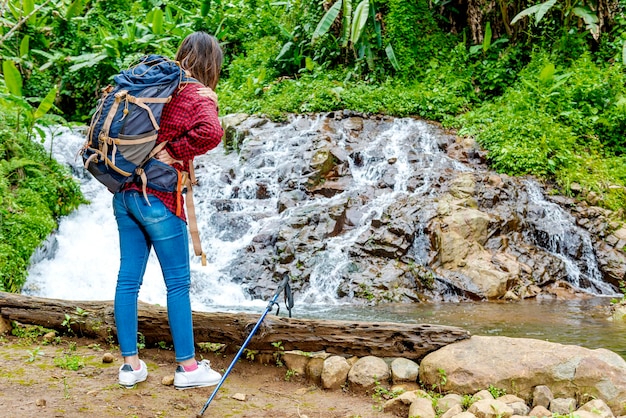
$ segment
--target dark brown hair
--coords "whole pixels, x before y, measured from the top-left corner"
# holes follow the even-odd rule
[[[223,53],[216,38],[204,32],[199,31],[188,35],[182,42],[176,54],[176,60],[180,63],[181,67],[189,72],[192,77],[214,90],[218,82],[223,60]]]

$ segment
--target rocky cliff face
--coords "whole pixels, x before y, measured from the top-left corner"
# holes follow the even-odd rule
[[[542,185],[530,178],[514,178],[487,170],[484,152],[468,139],[455,137],[434,125],[411,119],[391,119],[340,112],[312,117],[298,117],[284,123],[274,123],[261,118],[235,114],[224,118],[227,148],[239,153],[240,169],[222,173],[223,182],[231,187],[233,199],[249,198],[275,208],[275,214],[257,213],[256,218],[272,217],[229,268],[231,275],[257,297],[271,296],[278,273],[290,272],[294,292],[347,300],[363,302],[526,298],[544,294],[565,296],[575,293],[615,294],[626,271],[626,229],[606,210],[577,203],[574,199],[548,194]],[[213,220],[227,219],[230,224],[244,223],[233,202],[211,202],[217,209]]]

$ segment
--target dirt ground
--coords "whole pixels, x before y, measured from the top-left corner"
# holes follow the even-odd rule
[[[0,416],[5,418],[48,417],[196,417],[214,391],[214,387],[192,389],[181,391],[162,383],[162,378],[173,377],[175,366],[173,352],[167,349],[153,348],[141,350],[141,356],[146,362],[150,373],[148,379],[130,390],[117,386],[118,369],[122,360],[115,348],[84,338],[63,338],[47,345],[41,338],[0,336]],[[380,411],[383,400],[370,395],[324,390],[298,376],[291,376],[286,367],[279,367],[275,364],[265,365],[246,359],[240,359],[204,413],[202,417],[345,418],[383,418],[395,416]],[[228,367],[234,356],[208,352],[198,354],[210,360],[213,368],[222,372]],[[113,353],[113,363],[103,363],[105,353]],[[236,400],[234,395],[244,395],[246,400]]]

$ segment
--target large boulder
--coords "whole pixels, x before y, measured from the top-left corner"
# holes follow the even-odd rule
[[[535,387],[541,385],[548,386],[555,397],[567,397],[578,398],[590,396],[604,400],[614,412],[621,413],[626,405],[626,361],[614,352],[604,349],[589,349],[572,345],[566,345],[531,339],[518,338],[473,336],[469,339],[448,345],[427,355],[420,364],[419,375],[421,382],[428,387],[439,386],[441,390],[463,394],[473,394],[492,385],[530,401]]]

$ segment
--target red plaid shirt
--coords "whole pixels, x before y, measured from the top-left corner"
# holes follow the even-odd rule
[[[164,106],[160,122],[160,128],[157,143],[169,141],[165,148],[174,159],[182,161],[182,165],[176,162],[173,167],[180,171],[189,171],[189,163],[195,156],[204,154],[218,145],[223,135],[223,131],[219,119],[216,105],[211,99],[198,95],[197,90],[203,86],[196,83],[184,84],[172,97],[172,100]],[[182,194],[177,202],[177,194],[173,192],[162,192],[148,188],[147,191],[161,200],[169,210],[176,214],[177,203],[180,207],[180,218],[186,221]],[[139,185],[133,184],[128,186],[129,189],[142,190]]]

